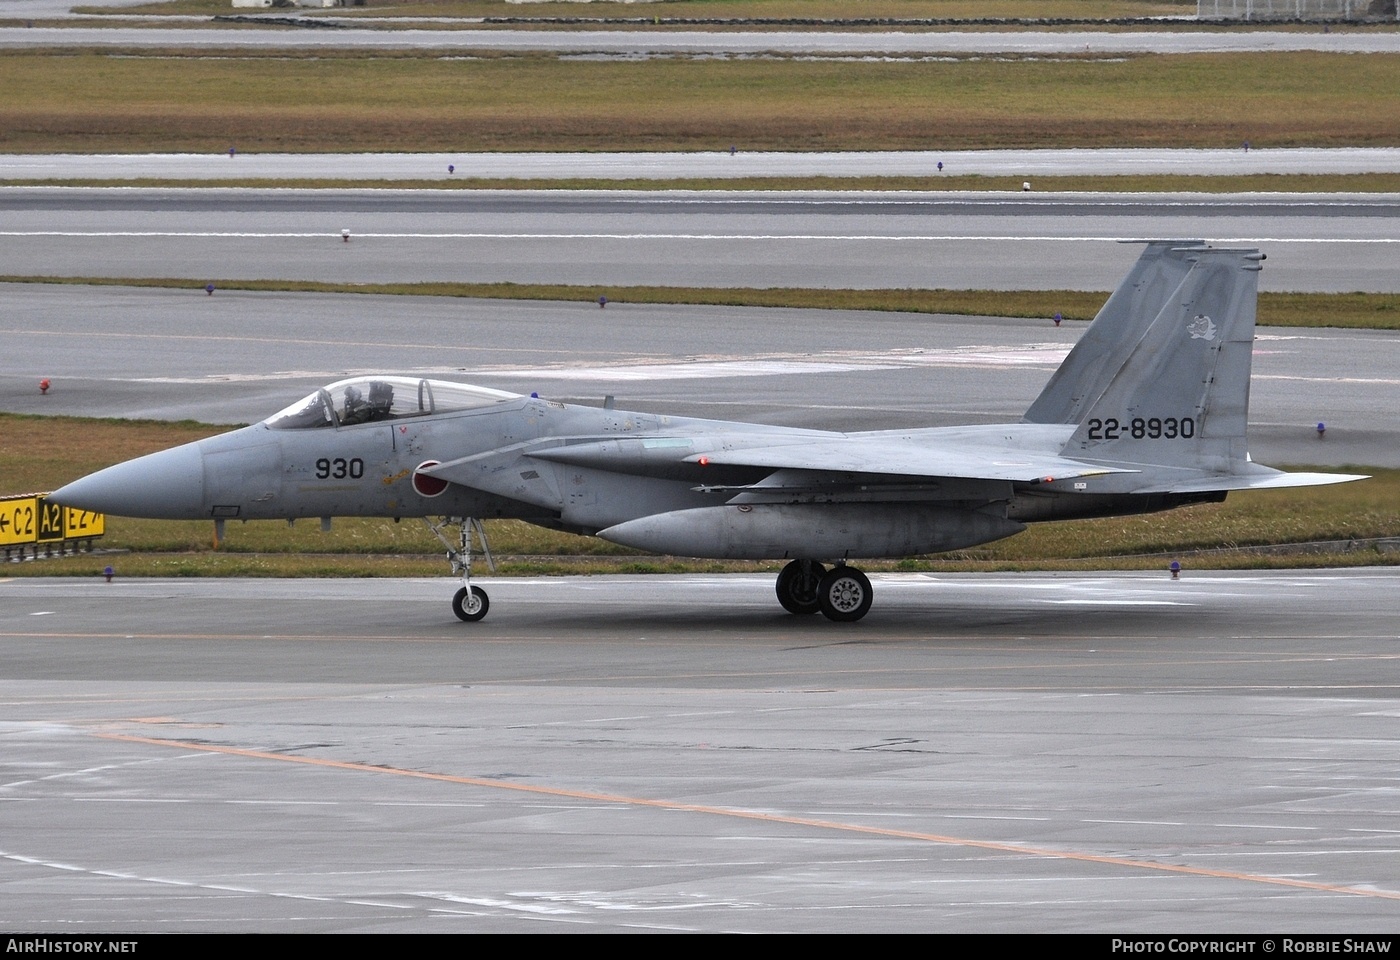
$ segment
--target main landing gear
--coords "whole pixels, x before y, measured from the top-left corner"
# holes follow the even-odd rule
[[[452,568],[453,575],[460,575],[462,585],[453,596],[452,605],[454,614],[463,622],[477,622],[487,614],[489,607],[489,598],[482,588],[472,585],[470,581],[473,542],[474,535],[479,542],[481,551],[485,556],[489,569],[495,571],[494,562],[491,556],[484,529],[480,521],[474,518],[458,518],[444,517],[436,523],[424,518],[430,529],[447,549],[447,558]],[[456,547],[442,531],[451,526],[459,527]]]
[[[869,579],[858,569],[839,563],[829,570],[820,563],[808,560],[794,560],[784,567],[776,580],[776,591],[779,603],[792,614],[811,614],[819,611],[831,621],[850,622],[859,620],[869,611],[873,598],[873,591]]]

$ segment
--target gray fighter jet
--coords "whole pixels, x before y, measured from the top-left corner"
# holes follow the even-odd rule
[[[958,549],[1012,536],[1029,522],[1145,513],[1224,499],[1229,491],[1336,483],[1363,477],[1281,472],[1250,461],[1246,430],[1258,271],[1264,257],[1258,250],[1211,248],[1198,241],[1148,241],[1138,261],[1019,423],[845,433],[684,418],[572,405],[465,384],[395,376],[362,377],[333,383],[255,425],[111,467],[62,487],[50,499],[72,507],[122,516],[181,519],[239,520],[345,516],[423,517],[445,545],[460,586],[452,609],[465,622],[485,616],[489,599],[470,578],[474,539],[486,551],[483,518],[515,518],[663,554],[726,559],[788,559],[775,584],[780,605],[796,615],[820,612],[834,621],[857,621],[871,608],[872,585],[850,560],[916,555]]]

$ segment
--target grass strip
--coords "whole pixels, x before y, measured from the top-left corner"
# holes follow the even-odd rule
[[[847,21],[854,18],[919,20],[924,19],[1120,19],[1141,17],[1195,15],[1195,0],[862,0],[858,5],[846,0],[672,0],[650,7],[607,3],[585,8],[574,2],[511,3],[506,0],[404,0],[361,7],[337,8],[329,17],[337,20],[355,17],[500,17],[518,21],[599,18],[669,22],[688,19],[774,19]],[[175,0],[121,8],[77,6],[74,11],[81,14],[141,13],[158,15],[229,14],[228,0]],[[274,10],[269,16],[287,16],[286,10]],[[305,15],[307,11],[297,10],[294,15]]]
[[[875,150],[1076,147],[1160,147],[1391,146],[1400,123],[1400,56],[1305,52],[1167,55],[870,59],[746,58],[587,59],[540,54],[468,55],[227,51],[10,50],[0,61],[0,152],[83,152],[267,152],[709,150]]]
[[[1059,312],[1067,320],[1092,320],[1110,292],[1066,290],[1029,291],[877,289],[732,288],[491,283],[402,283],[354,284],[283,280],[212,280],[218,290],[335,293],[572,301],[594,301],[602,294],[613,304],[636,303],[858,310],[1049,319]],[[1400,330],[1400,294],[1260,292],[1257,322],[1267,326]],[[47,277],[0,275],[0,282],[100,285],[203,290],[204,283],[176,278]]]

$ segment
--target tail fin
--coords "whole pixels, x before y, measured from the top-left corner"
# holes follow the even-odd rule
[[[1172,248],[1159,254],[1164,277],[1176,268],[1177,259],[1188,268],[1174,292],[1152,307],[1156,312],[1119,363],[1102,367],[1078,427],[1062,454],[1070,457],[1228,474],[1249,472],[1246,432],[1258,275],[1264,255],[1255,249]],[[1124,352],[1120,344],[1113,349],[1113,359]]]
[[[1151,240],[1147,241],[1124,241],[1147,244],[1131,271],[1105,303],[1093,321],[1023,417],[1025,421],[1035,423],[1078,423],[1085,411],[1097,401],[1108,383],[1106,375],[1120,367],[1167,300],[1180,285],[1193,264],[1190,251],[1204,246],[1200,240]]]

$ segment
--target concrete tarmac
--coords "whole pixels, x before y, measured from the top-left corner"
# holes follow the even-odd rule
[[[1035,189],[1038,177],[1160,175],[1211,176],[1392,173],[1400,171],[1400,150],[1395,147],[1227,149],[1092,148],[811,152],[753,151],[736,144],[734,153],[722,148],[704,152],[474,153],[468,152],[287,154],[238,151],[236,143],[233,154],[0,154],[0,180],[35,182],[71,180],[119,181],[140,179],[200,181],[303,180],[373,182],[403,180],[442,181],[444,186],[464,178],[539,179],[719,179],[749,177],[947,177],[955,186],[961,176],[1021,177]],[[1300,204],[1319,198],[1315,195],[1293,196]],[[1121,202],[1135,199],[1120,193]]]
[[[855,626],[781,613],[768,575],[485,580],[493,610],[481,624],[460,625],[447,609],[450,581],[126,581],[26,579],[0,580],[0,818],[0,928],[45,932],[527,932],[560,931],[871,932],[1394,933],[1400,912],[1395,761],[1400,571],[1364,570],[1208,574],[878,575],[873,613]]]

